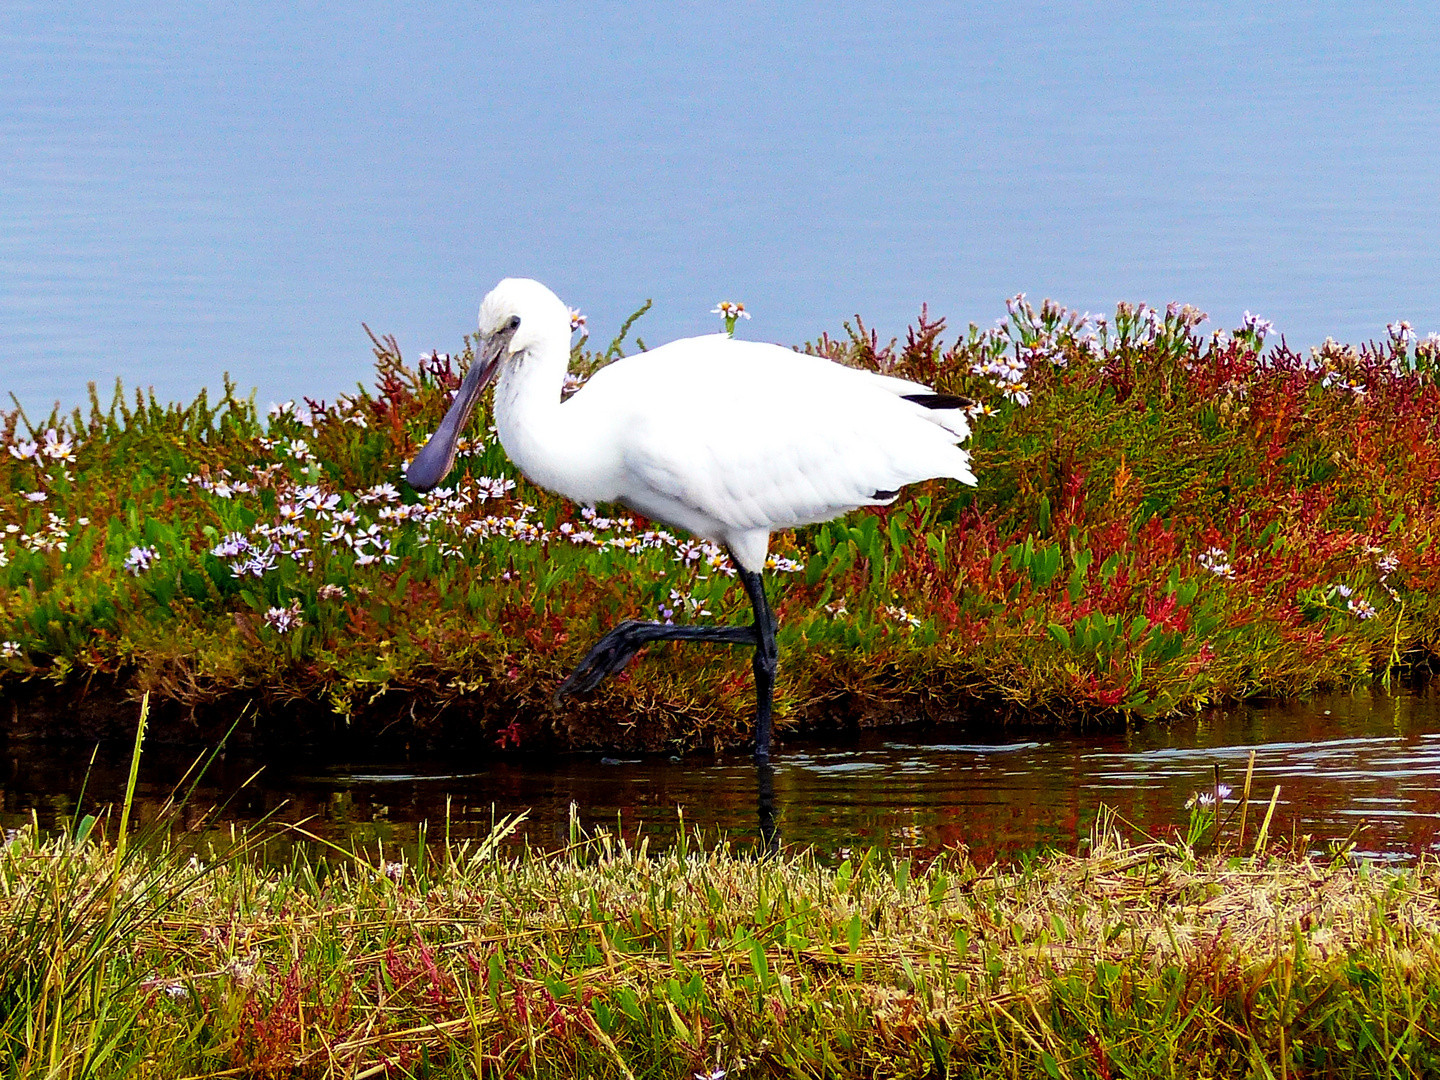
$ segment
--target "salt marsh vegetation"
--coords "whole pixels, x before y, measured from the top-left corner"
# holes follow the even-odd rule
[[[953,334],[925,312],[902,341],[884,342],[860,321],[803,347],[837,361],[905,376],[977,400],[972,451],[979,489],[917,484],[897,504],[778,537],[770,574],[784,660],[776,690],[777,727],[1008,715],[1044,724],[1166,716],[1224,700],[1293,695],[1426,676],[1440,640],[1440,392],[1435,379],[1440,343],[1397,321],[1385,341],[1293,352],[1255,315],[1234,330],[1202,334],[1196,309],[1123,304],[1103,317],[1014,297],[997,326]],[[724,552],[611,507],[573,507],[516,476],[481,414],[446,485],[422,497],[401,482],[401,468],[438,422],[471,354],[431,352],[408,364],[392,339],[375,339],[376,381],[333,400],[258,406],[233,388],[178,406],[140,394],[37,420],[14,410],[0,418],[0,693],[18,702],[126,699],[148,690],[179,731],[196,716],[251,710],[248,732],[262,739],[360,737],[383,730],[439,744],[683,749],[736,744],[748,737],[750,705],[747,660],[711,650],[652,650],[592,697],[556,708],[551,693],[591,640],[622,617],[745,620],[746,603]],[[573,384],[624,351],[633,319],[603,351],[581,336],[572,355]]]

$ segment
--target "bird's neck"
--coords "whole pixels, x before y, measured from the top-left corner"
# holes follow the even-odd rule
[[[593,448],[587,448],[583,426],[575,423],[560,399],[570,358],[569,342],[559,340],[537,344],[503,367],[497,379],[494,404],[495,426],[507,455],[528,479],[540,486],[584,503],[608,497],[590,490],[588,475],[592,470]]]

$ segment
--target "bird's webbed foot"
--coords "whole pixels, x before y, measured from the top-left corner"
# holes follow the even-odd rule
[[[555,699],[557,703],[564,697],[593,690],[606,678],[618,674],[641,648],[653,638],[646,632],[652,624],[637,620],[626,620],[611,630],[594,645],[580,663],[556,690]]]

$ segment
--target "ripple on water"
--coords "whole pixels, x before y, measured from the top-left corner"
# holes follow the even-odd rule
[[[1028,740],[995,738],[972,728],[957,740],[954,729],[831,736],[824,743],[787,740],[770,772],[783,837],[826,854],[867,843],[922,853],[964,843],[981,859],[1047,844],[1072,849],[1090,833],[1103,804],[1151,834],[1184,829],[1189,796],[1212,787],[1216,763],[1238,799],[1251,751],[1256,754],[1251,800],[1261,812],[1281,787],[1271,835],[1308,835],[1317,852],[1354,834],[1375,858],[1405,859],[1440,847],[1440,708],[1433,692],[1398,698],[1333,698],[1318,706],[1241,707],[1186,721]],[[215,766],[196,796],[206,805],[227,803],[232,819],[252,822],[276,811],[332,842],[391,845],[416,839],[422,821],[459,839],[485,834],[496,817],[529,811],[523,838],[539,846],[566,844],[571,802],[584,822],[649,835],[653,846],[673,837],[683,807],[685,826],[744,839],[753,836],[757,819],[757,772],[743,755],[635,758],[573,755],[496,760],[480,757],[378,761],[259,760],[233,752]],[[48,826],[71,814],[89,756],[60,747],[18,743],[6,748],[0,825],[15,827],[35,814]],[[158,809],[191,757],[158,748],[144,759],[140,800],[142,811]],[[124,767],[97,763],[87,789],[87,811],[124,791]],[[254,783],[244,783],[258,765],[266,766]]]

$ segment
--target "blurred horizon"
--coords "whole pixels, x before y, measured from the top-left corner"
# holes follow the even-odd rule
[[[447,0],[415,10],[384,4],[22,2],[0,15],[0,201],[0,394],[14,392],[33,417],[81,403],[92,379],[106,400],[115,379],[179,400],[230,375],[261,404],[304,396],[330,399],[370,379],[371,353],[361,323],[397,338],[406,355],[459,349],[484,293],[502,276],[536,276],[587,315],[595,341],[609,341],[631,310],[656,301],[635,331],[649,344],[719,329],[718,300],[743,300],[753,317],[740,334],[797,346],[859,315],[885,339],[902,335],[925,303],[955,331],[1002,317],[1011,294],[1109,313],[1117,301],[1194,304],[1212,315],[1202,330],[1237,328],[1246,309],[1272,321],[1291,347],[1382,339],[1387,321],[1407,319],[1421,336],[1440,329],[1440,224],[1434,192],[1440,169],[1440,9],[1356,4],[1279,11],[1223,2],[1157,9],[1141,5],[907,6],[901,10],[813,4],[611,7],[546,2],[522,7]]]

